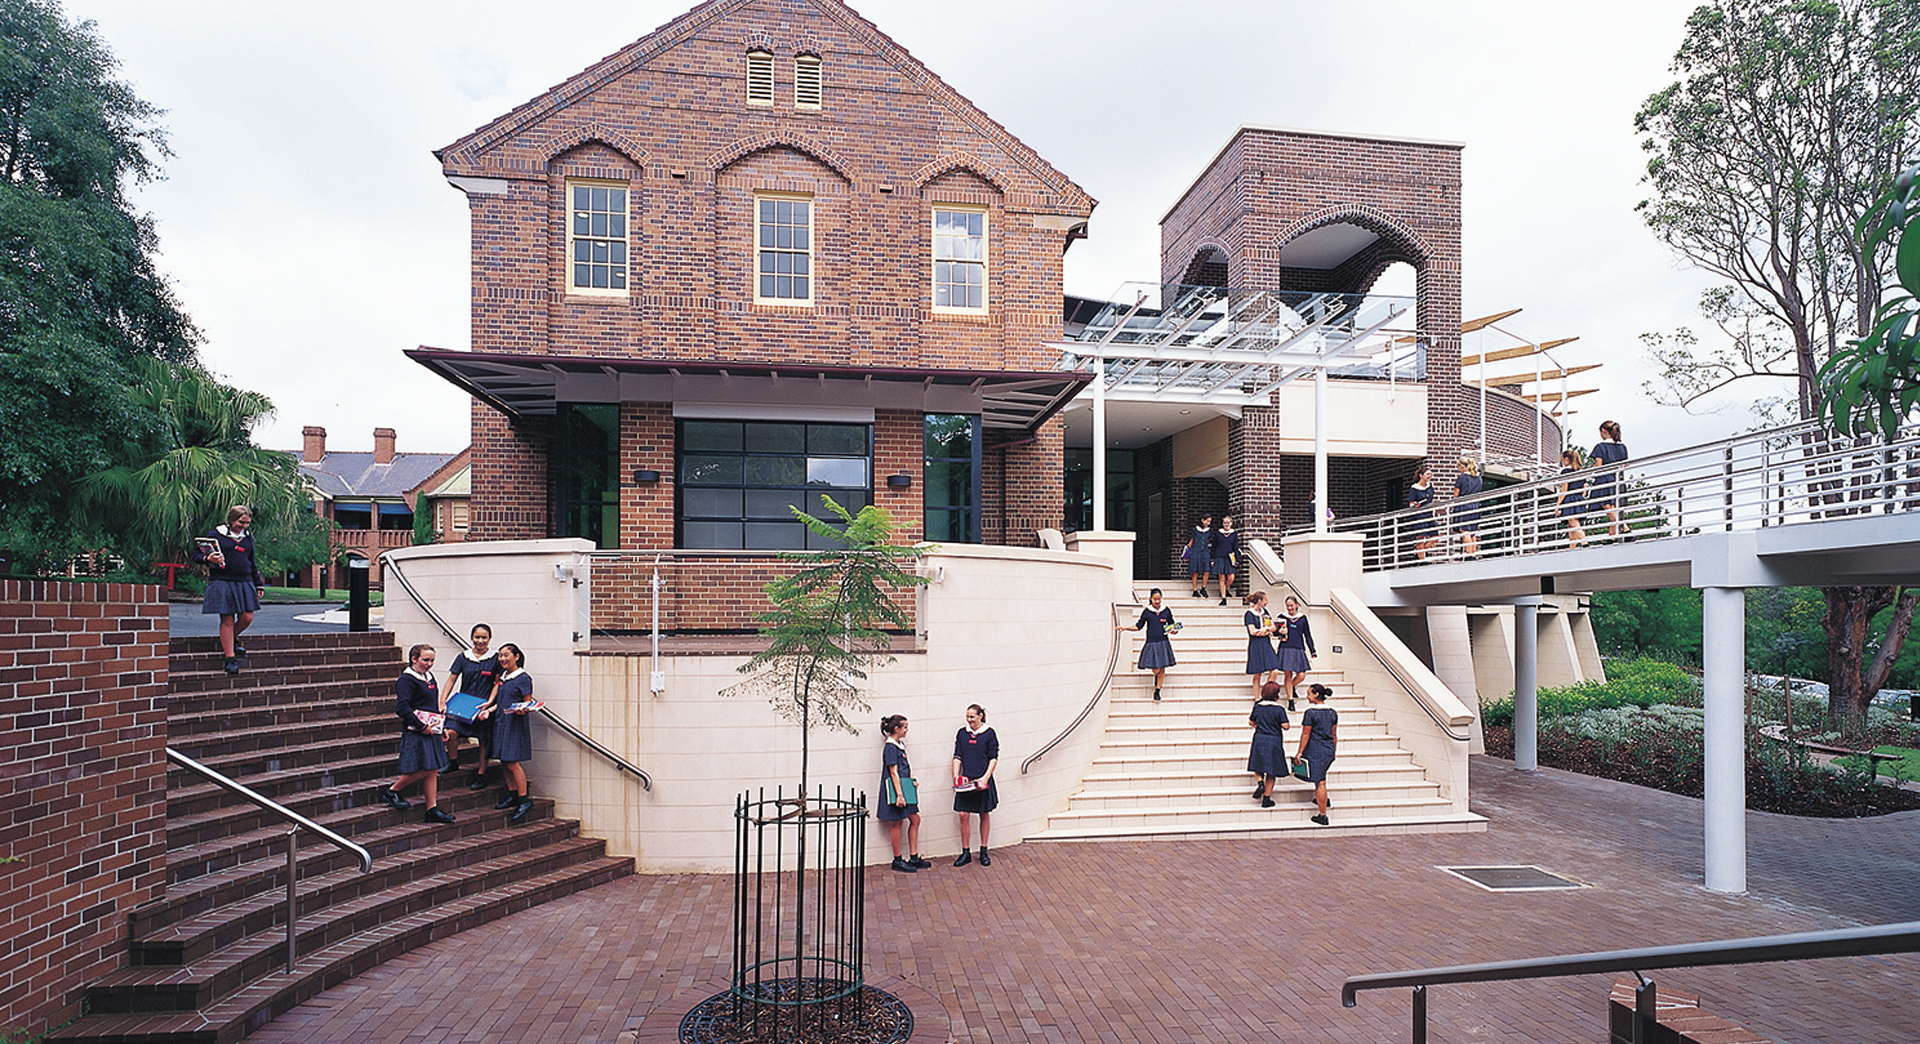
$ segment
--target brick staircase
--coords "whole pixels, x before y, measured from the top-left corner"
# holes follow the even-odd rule
[[[1159,586],[1182,629],[1173,639],[1178,665],[1169,670],[1161,702],[1152,701],[1151,673],[1133,670],[1142,635],[1131,634],[1111,689],[1108,725],[1090,772],[1063,812],[1050,816],[1047,827],[1030,841],[1160,837],[1241,837],[1304,832],[1338,834],[1468,831],[1485,829],[1483,817],[1458,813],[1339,670],[1314,670],[1302,684],[1298,710],[1289,713],[1288,753],[1296,751],[1307,683],[1326,684],[1335,694],[1327,701],[1339,714],[1339,753],[1328,775],[1331,827],[1315,826],[1311,784],[1289,778],[1275,782],[1275,808],[1263,809],[1251,795],[1254,779],[1245,769],[1252,732],[1247,723],[1254,692],[1245,668],[1247,640],[1243,619],[1246,605],[1190,598],[1186,581],[1141,581],[1135,592],[1144,605],[1149,588]],[[1323,664],[1330,650],[1318,639]]]
[[[363,875],[356,858],[304,830],[299,839],[296,971],[285,972],[286,823],[183,769],[173,767],[168,778],[167,897],[132,914],[128,965],[87,987],[86,1016],[43,1039],[64,1042],[235,1041],[303,1001],[400,953],[516,911],[633,873],[632,859],[606,857],[603,842],[579,837],[576,821],[553,819],[553,802],[536,797],[535,808],[517,825],[492,808],[502,789],[470,791],[471,767],[441,776],[440,803],[459,819],[452,825],[425,824],[417,786],[412,811],[389,810],[376,796],[396,773],[396,725],[392,713],[392,681],[404,664],[391,636],[376,634],[248,635],[247,672],[226,677],[213,638],[173,638],[170,650],[169,745],[371,850],[374,870]]]

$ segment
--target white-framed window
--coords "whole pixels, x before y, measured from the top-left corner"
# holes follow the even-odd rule
[[[569,180],[566,184],[568,203],[567,249],[568,255],[567,293],[578,295],[625,296],[628,289],[627,184],[619,182]]]
[[[794,102],[797,109],[819,110],[823,104],[823,69],[822,60],[818,55],[802,54],[795,57],[794,74]]]
[[[812,260],[812,201],[808,196],[760,195],[755,197],[756,277],[755,296],[756,302],[782,304],[809,304],[813,301],[814,275]]]
[[[773,54],[759,47],[746,52],[746,103],[755,106],[772,106],[774,101]]]
[[[938,207],[933,210],[933,302],[936,311],[981,312],[987,308],[986,260],[987,256],[987,212],[982,208]]]

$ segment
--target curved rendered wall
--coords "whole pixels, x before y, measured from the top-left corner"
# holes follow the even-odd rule
[[[584,540],[541,540],[428,546],[393,552],[391,558],[424,601],[458,630],[485,619],[498,642],[517,641],[526,651],[539,696],[574,724],[651,774],[651,791],[541,721],[535,724],[535,753],[528,767],[532,793],[557,799],[561,815],[582,819],[582,833],[606,839],[611,852],[634,855],[643,871],[718,871],[732,868],[734,801],[743,788],[793,788],[800,772],[800,730],[759,699],[722,697],[719,690],[738,682],[741,656],[663,655],[664,692],[650,693],[651,662],[645,655],[595,654],[573,639],[586,598]],[[918,593],[922,651],[903,653],[869,680],[857,736],[817,729],[811,734],[810,782],[867,792],[870,806],[879,799],[880,716],[899,712],[911,720],[907,749],[922,789],[921,852],[949,856],[960,847],[948,780],[954,735],[970,702],[984,705],[1001,740],[1000,805],[991,822],[994,846],[1010,845],[1043,828],[1048,814],[1062,807],[1089,767],[1105,724],[1106,702],[1024,777],[1019,764],[1073,721],[1102,685],[1112,646],[1112,565],[1093,554],[1002,547],[949,546],[923,560],[922,573],[941,579]],[[397,582],[387,590],[386,626],[404,646],[423,641],[438,645],[445,663],[455,647]],[[870,825],[868,860],[882,862],[891,855],[883,825]]]

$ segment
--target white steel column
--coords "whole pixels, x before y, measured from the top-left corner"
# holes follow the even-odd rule
[[[1703,591],[1705,885],[1711,890],[1727,892],[1746,891],[1744,713],[1744,588],[1706,587]]]
[[[1515,606],[1514,619],[1515,670],[1514,675],[1513,738],[1515,769],[1522,771],[1537,771],[1538,723],[1537,675],[1538,604],[1524,603]]]
[[[1092,382],[1092,437],[1093,443],[1092,466],[1092,529],[1096,532],[1105,532],[1107,528],[1105,499],[1106,491],[1106,428],[1104,387],[1105,361],[1103,355],[1094,358],[1094,377]]]
[[[1327,373],[1324,359],[1314,372],[1314,495],[1312,509],[1314,513],[1313,527],[1315,533],[1326,533],[1328,529],[1327,516],[1330,506],[1327,446]]]

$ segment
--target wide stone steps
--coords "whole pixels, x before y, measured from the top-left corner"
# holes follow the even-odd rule
[[[285,972],[288,823],[181,768],[169,771],[167,895],[132,912],[127,966],[86,987],[87,1016],[46,1036],[47,1042],[235,1041],[299,1003],[400,953],[469,927],[634,872],[631,859],[607,857],[603,841],[578,837],[578,823],[553,818],[553,803],[538,796],[538,766],[531,766],[535,806],[518,822],[493,807],[503,792],[498,785],[470,791],[471,768],[458,768],[440,777],[440,806],[457,817],[454,824],[426,823],[418,786],[409,790],[412,810],[391,810],[378,795],[394,776],[398,733],[390,693],[402,661],[390,635],[246,636],[249,653],[239,677],[225,675],[213,639],[174,639],[169,734],[175,748],[369,849],[374,869],[363,874],[355,857],[302,830],[296,853],[296,968]]]
[[[1242,603],[1227,606],[1185,597],[1184,588],[1164,581],[1137,584],[1143,602],[1148,586],[1162,586],[1176,619],[1186,626],[1171,639],[1179,663],[1168,671],[1160,702],[1152,700],[1151,675],[1130,669],[1141,645],[1137,634],[1124,654],[1128,661],[1111,686],[1106,731],[1082,787],[1034,840],[1283,835],[1292,831],[1317,834],[1422,832],[1482,829],[1481,817],[1457,812],[1354,686],[1337,669],[1309,671],[1285,743],[1290,754],[1297,748],[1306,685],[1319,682],[1335,692],[1326,702],[1340,714],[1338,755],[1328,773],[1331,827],[1315,825],[1312,785],[1289,778],[1276,781],[1273,809],[1262,808],[1252,793],[1255,778],[1245,769],[1252,735],[1247,723],[1254,697],[1250,678],[1244,672],[1247,644]]]

